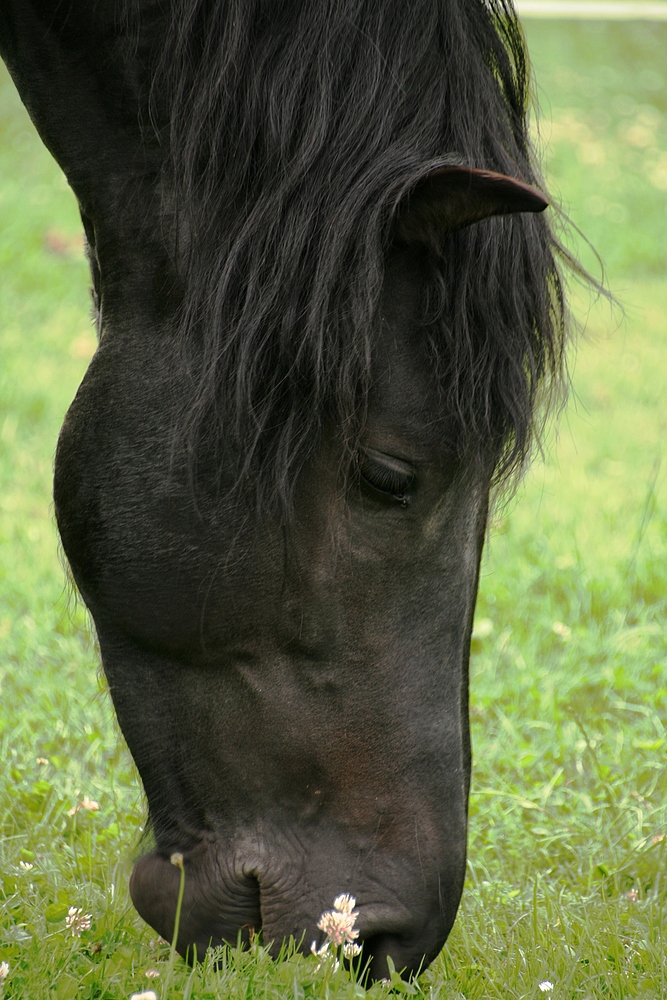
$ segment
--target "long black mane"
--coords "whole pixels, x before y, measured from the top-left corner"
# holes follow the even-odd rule
[[[328,425],[340,429],[341,455],[354,444],[364,420],[387,243],[398,198],[437,165],[454,162],[496,170],[539,185],[527,134],[528,72],[524,41],[510,0],[218,0],[171,0],[170,26],[153,79],[153,115],[162,128],[178,209],[185,293],[181,317],[194,387],[183,430],[195,456],[202,440],[221,442],[237,459],[237,481],[254,485],[260,505],[277,499],[288,508],[296,476]],[[557,245],[543,217],[523,216],[485,221],[451,237],[442,258],[433,254],[424,315],[443,411],[458,418],[463,448],[496,455],[498,479],[520,466],[528,451],[537,417],[540,388],[560,384],[564,362],[563,296],[555,256]]]

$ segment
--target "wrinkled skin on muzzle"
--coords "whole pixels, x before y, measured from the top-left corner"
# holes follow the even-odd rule
[[[104,666],[121,727],[143,779],[153,823],[156,848],[135,864],[130,893],[139,912],[166,939],[172,935],[180,872],[168,860],[175,850],[184,854],[186,879],[178,948],[202,956],[207,946],[258,932],[277,949],[285,938],[322,942],[317,920],[341,891],[357,898],[359,935],[373,976],[385,976],[387,953],[398,968],[414,970],[437,955],[453,923],[463,884],[470,757],[467,715],[467,661],[491,469],[470,468],[443,453],[443,427],[433,421],[426,359],[419,346],[420,259],[408,249],[393,252],[384,299],[382,341],[362,449],[374,463],[366,470],[353,462],[342,488],[338,450],[325,439],[298,483],[295,516],[286,537],[269,519],[239,524],[222,505],[194,508],[185,477],[165,476],[169,450],[163,409],[177,406],[179,389],[150,340],[109,339],[98,351],[63,427],[57,458],[56,499],[59,529],[78,584],[95,618]],[[408,500],[395,500],[371,485],[385,467],[413,470]]]

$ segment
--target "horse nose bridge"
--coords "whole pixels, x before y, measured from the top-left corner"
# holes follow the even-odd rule
[[[344,602],[339,589],[328,576],[311,570],[307,577],[303,572],[294,573],[281,596],[280,613],[277,624],[277,640],[279,648],[288,655],[311,657],[324,661],[334,662],[341,655],[347,636],[345,625]]]

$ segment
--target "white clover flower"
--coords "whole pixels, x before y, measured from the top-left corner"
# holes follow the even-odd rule
[[[67,815],[72,816],[82,810],[93,812],[98,811],[100,807],[98,801],[91,799],[86,795],[81,802],[67,811]]]
[[[320,958],[326,958],[329,952],[330,942],[326,941],[318,950],[316,941],[311,941],[311,953]]]
[[[89,930],[92,925],[92,914],[83,914],[82,908],[70,907],[66,919],[66,925],[71,931],[72,937],[80,937],[83,931]]]
[[[553,991],[554,986],[552,982],[548,980],[539,983],[539,988],[541,992],[546,993]]]
[[[22,870],[27,871],[33,869],[34,865],[34,864],[26,862],[22,860],[19,861],[19,866]]]
[[[158,1000],[156,992],[152,990],[148,990],[146,991],[140,992],[130,995],[129,1000]]]
[[[8,962],[4,961],[0,964],[0,983],[4,982],[9,975],[10,967]]]
[[[323,931],[328,939],[318,951],[315,941],[311,947],[312,952],[322,958],[327,954],[329,945],[351,947],[359,934],[359,929],[354,926],[358,913],[354,908],[356,901],[355,896],[346,893],[337,895],[334,901],[332,910],[323,912],[317,925],[319,929]],[[358,951],[345,952],[347,958],[360,952],[359,945],[355,945]]]
[[[183,868],[184,861],[182,852],[174,852],[170,857],[170,863],[176,867]]]
[[[362,949],[361,945],[354,943],[347,943],[343,945],[343,953],[346,958],[356,957],[361,953]]]
[[[151,969],[146,970],[145,974],[146,978],[152,979],[157,978],[160,976],[159,970],[154,968],[149,968]]]
[[[316,941],[312,941],[311,946],[311,953],[321,960],[314,968],[314,972],[316,973],[320,970],[323,961],[329,958],[330,942],[328,939],[318,950]],[[336,972],[339,966],[338,960],[334,960],[332,968],[332,972]]]
[[[359,929],[354,928],[357,913],[344,913],[337,910],[323,912],[317,925],[319,929],[323,931],[334,946],[339,946],[345,943],[351,943],[359,936]]]
[[[349,894],[342,894],[337,896],[333,903],[333,909],[346,914],[351,914],[356,904],[356,900],[355,897]]]

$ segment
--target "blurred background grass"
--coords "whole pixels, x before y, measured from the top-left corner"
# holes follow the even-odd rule
[[[667,532],[664,442],[667,436],[667,24],[526,21],[548,182],[570,217],[595,245],[624,313],[574,287],[574,312],[585,333],[574,353],[574,390],[567,411],[509,507],[499,508],[484,563],[473,647],[471,708],[475,759],[471,808],[469,877],[459,919],[445,951],[420,983],[436,997],[540,997],[539,981],[553,981],[553,997],[667,997],[664,928],[667,776],[665,607],[667,591]],[[51,511],[52,458],[59,426],[95,345],[76,205],[58,169],[40,144],[4,71],[0,76],[0,711],[0,960],[11,964],[6,997],[119,997],[148,984],[146,969],[164,969],[165,951],[128,905],[127,876],[143,815],[140,790],[130,758],[116,731],[84,613],[68,596]],[[189,981],[190,996],[325,995],[297,963],[283,972],[259,961],[252,974],[240,960],[222,975],[208,968]],[[70,904],[92,914],[92,929],[73,939],[63,923]],[[593,251],[579,238],[573,242],[585,265],[600,276]],[[86,794],[100,809],[72,812]]]
[[[621,294],[629,277],[665,276],[667,270],[667,29],[664,23],[585,21],[578,22],[527,20],[525,26],[536,77],[535,97],[541,110],[539,133],[544,147],[550,187],[572,219],[599,252],[613,290]],[[580,241],[577,249],[585,265],[595,272],[596,260]]]

